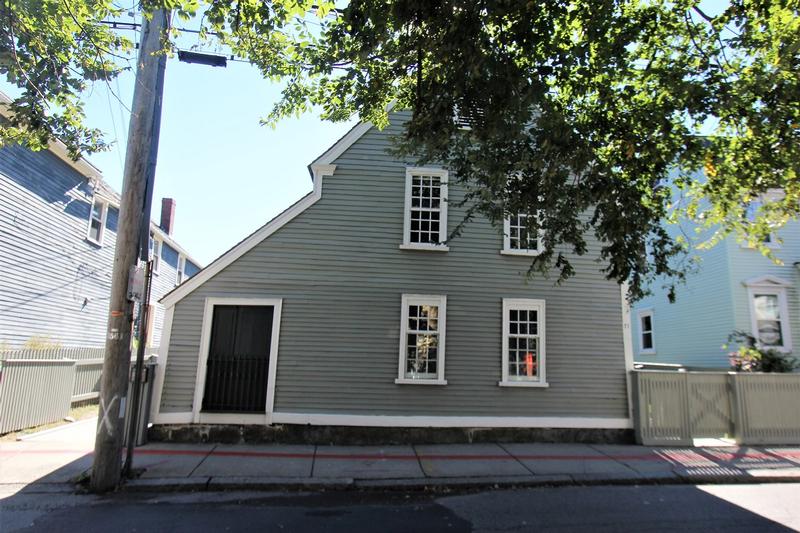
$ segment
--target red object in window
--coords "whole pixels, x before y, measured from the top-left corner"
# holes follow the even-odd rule
[[[534,359],[534,355],[530,352],[528,352],[525,357],[526,373],[528,377],[533,377],[536,371],[536,367]]]

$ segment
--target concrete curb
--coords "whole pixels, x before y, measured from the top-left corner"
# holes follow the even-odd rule
[[[370,490],[393,491],[438,491],[556,486],[619,485],[689,484],[741,484],[798,482],[800,478],[796,476],[701,475],[683,475],[675,473],[658,472],[651,475],[633,474],[626,476],[595,474],[466,477],[409,478],[389,479],[313,478],[237,477],[161,478],[130,480],[122,486],[121,491],[142,492],[179,492],[244,490],[249,491],[273,491],[277,490],[296,491]]]

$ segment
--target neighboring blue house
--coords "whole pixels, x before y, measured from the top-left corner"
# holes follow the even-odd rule
[[[0,147],[0,349],[50,345],[69,347],[103,347],[105,342],[113,261],[118,219],[119,196],[103,180],[99,170],[83,159],[72,161],[62,143],[55,141],[48,150],[34,152],[19,146]],[[199,271],[197,264],[170,236],[174,224],[175,202],[166,198],[162,204],[162,225],[151,224],[152,246],[158,271],[154,278],[151,300],[153,308],[148,346],[159,346],[164,312],[158,300],[182,281]]]
[[[723,349],[729,335],[735,330],[745,331],[756,337],[762,346],[789,352],[800,346],[800,230],[800,222],[792,221],[771,236],[769,244],[784,265],[777,265],[758,251],[729,237],[710,250],[699,252],[701,261],[698,272],[688,275],[686,284],[678,287],[676,303],[670,304],[663,289],[654,286],[653,295],[635,304],[631,314],[633,351],[636,362],[675,363],[688,366],[729,368],[728,352],[735,348]]]

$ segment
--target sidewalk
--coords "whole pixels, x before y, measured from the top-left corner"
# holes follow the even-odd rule
[[[144,469],[139,478],[125,483],[126,490],[184,490],[360,488],[413,489],[460,487],[590,484],[709,483],[800,481],[800,447],[665,448],[624,445],[548,444],[502,444],[498,443],[396,446],[234,445],[152,443],[136,449],[134,468]],[[72,490],[70,483],[90,468],[95,422],[88,420],[21,441],[0,443],[0,489],[4,495],[24,490],[49,492]]]

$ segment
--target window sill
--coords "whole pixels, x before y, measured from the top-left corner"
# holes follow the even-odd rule
[[[778,352],[787,354],[792,353],[792,346],[765,346],[758,344],[757,348],[761,350],[774,350]]]
[[[102,241],[97,241],[86,236],[85,241],[97,247],[102,247],[103,245]]]
[[[394,380],[395,384],[408,385],[447,385],[447,380],[441,379],[416,379],[402,378],[398,378]]]
[[[498,384],[501,387],[508,387],[547,388],[550,386],[547,382],[535,381],[499,381]]]
[[[500,251],[500,255],[515,256],[522,256],[529,257],[541,255],[541,251],[531,250],[520,250],[504,249]]]
[[[398,249],[405,250],[425,251],[444,252],[448,252],[450,248],[446,245],[437,245],[415,244],[401,244]]]

